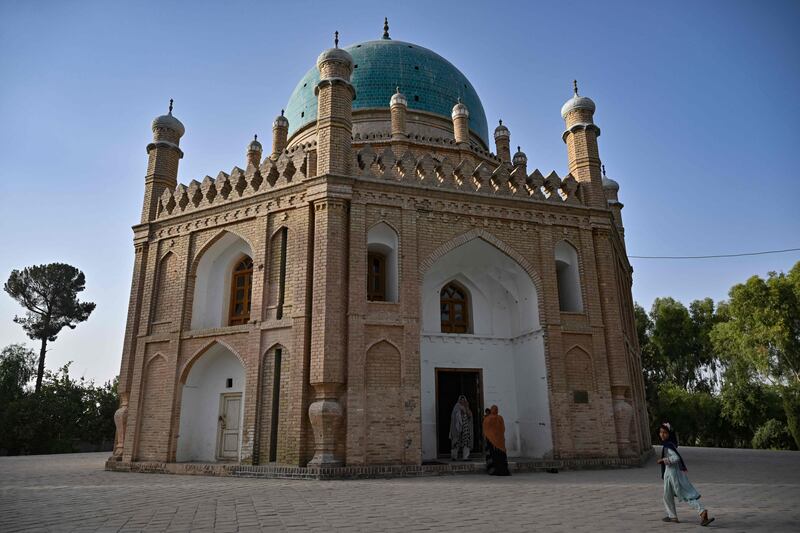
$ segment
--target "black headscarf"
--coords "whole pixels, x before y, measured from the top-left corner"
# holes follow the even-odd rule
[[[678,455],[679,461],[679,466],[681,471],[687,471],[686,466],[680,454],[677,450],[678,446],[678,440],[674,431],[669,423],[662,423],[659,429],[665,429],[669,435],[666,441],[663,440],[661,458],[663,459],[666,455],[666,450],[669,449],[673,450]],[[663,478],[665,473],[666,465],[661,462],[661,477]]]

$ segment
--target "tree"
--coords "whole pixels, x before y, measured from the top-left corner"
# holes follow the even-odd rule
[[[655,405],[657,393],[658,385],[664,381],[665,373],[665,366],[654,349],[650,341],[652,330],[654,325],[647,312],[640,304],[634,303],[634,317],[637,334],[642,360],[642,368],[645,386],[645,395],[649,406]]]
[[[738,447],[748,447],[753,440],[755,432],[770,419],[782,420],[784,415],[780,396],[774,387],[756,378],[751,368],[735,360],[728,363],[723,375],[722,384],[719,397],[721,402],[721,415],[726,420],[732,434],[733,444]]]
[[[22,396],[25,386],[31,379],[34,374],[36,361],[34,352],[22,344],[12,344],[5,347],[0,354],[0,404],[5,404]]]
[[[649,318],[640,306],[635,307],[635,314],[644,367],[647,379],[656,383],[667,381],[693,391],[712,391],[717,382],[717,364],[718,360],[709,336],[713,326],[722,319],[716,311],[713,300],[709,298],[693,301],[688,309],[680,302],[668,297],[655,299]]]
[[[715,325],[711,334],[711,339],[717,351],[725,354],[727,359],[752,370],[758,380],[770,383],[781,388],[786,418],[796,443],[800,448],[800,429],[797,422],[800,409],[800,311],[800,261],[787,274],[770,272],[766,280],[754,275],[744,283],[735,285],[729,292],[730,299],[725,310],[727,320]]]
[[[21,344],[12,344],[4,348],[0,354],[0,454],[14,452],[17,448],[15,436],[17,420],[15,414],[17,408],[26,393],[25,387],[35,373],[36,358],[34,352]]]
[[[85,289],[85,276],[80,270],[70,265],[61,263],[52,263],[44,265],[37,265],[19,270],[13,270],[4,286],[4,290],[27,310],[26,317],[15,316],[14,321],[22,326],[30,338],[41,342],[35,390],[38,394],[41,388],[47,344],[56,340],[58,334],[65,327],[72,329],[87,319],[96,306],[93,302],[80,302],[77,298],[77,294]]]
[[[651,345],[654,352],[653,359],[661,368],[664,380],[672,382],[686,389],[690,389],[694,382],[697,365],[694,359],[694,330],[692,321],[688,310],[682,303],[671,298],[656,298],[653,304],[650,316],[653,323],[650,340]]]

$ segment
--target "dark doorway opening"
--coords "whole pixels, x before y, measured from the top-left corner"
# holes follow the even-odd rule
[[[437,451],[439,457],[450,457],[451,451],[451,443],[449,437],[452,410],[459,396],[463,394],[467,398],[473,417],[473,445],[470,453],[470,457],[482,457],[484,450],[484,439],[482,434],[483,404],[482,369],[458,369],[436,368]]]
[[[270,436],[269,462],[277,462],[277,448],[278,438],[280,395],[282,352],[282,348],[276,348],[275,353],[274,370],[273,375],[272,400]]]

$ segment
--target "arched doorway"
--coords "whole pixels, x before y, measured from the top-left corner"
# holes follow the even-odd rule
[[[238,461],[240,457],[242,430],[245,383],[245,371],[240,359],[224,345],[215,343],[202,354],[191,366],[182,387],[182,392],[177,457],[177,462],[193,462]]]
[[[506,443],[509,456],[543,457],[552,451],[547,369],[543,334],[539,318],[538,293],[530,275],[511,257],[482,238],[474,238],[438,258],[424,273],[422,291],[422,328],[420,346],[422,402],[422,444],[424,460],[432,460],[449,452],[447,433],[449,414],[460,393],[475,400],[471,401],[476,434],[480,434],[482,415],[479,408],[497,404],[506,422]],[[481,446],[483,439],[475,439]]]

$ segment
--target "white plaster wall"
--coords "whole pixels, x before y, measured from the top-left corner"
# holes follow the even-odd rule
[[[228,309],[230,297],[231,274],[235,265],[243,254],[252,257],[252,252],[248,244],[242,238],[230,233],[226,233],[205,251],[198,264],[196,275],[192,313],[191,329],[201,329],[227,326]]]
[[[386,302],[397,302],[398,290],[398,238],[397,234],[388,224],[381,222],[372,227],[368,232],[367,239],[368,246],[367,247],[369,252],[378,252],[384,254],[386,258]]]
[[[544,342],[541,329],[533,333],[519,337],[515,341],[513,347],[515,366],[515,384],[518,406],[517,421],[520,455],[528,457],[551,457],[553,447],[548,388],[547,370],[545,358]]]
[[[176,458],[178,462],[198,461],[203,462],[216,462],[216,452],[220,394],[242,392],[242,408],[244,404],[245,372],[240,360],[224,346],[215,344],[195,362],[190,371],[182,391],[181,409],[177,453]],[[233,378],[233,388],[226,388],[226,378]],[[243,408],[239,425],[241,429],[243,420]],[[241,448],[241,430],[240,432],[240,450]]]
[[[475,239],[453,250],[438,260],[425,274],[422,293],[421,381],[422,403],[422,443],[424,460],[435,459],[437,454],[435,368],[478,368],[483,370],[484,408],[497,403],[506,424],[506,443],[509,456],[542,457],[550,453],[552,448],[545,354],[539,318],[537,291],[530,277],[515,261],[487,242]],[[441,334],[439,298],[441,288],[452,279],[461,283],[470,293],[471,334]]]

